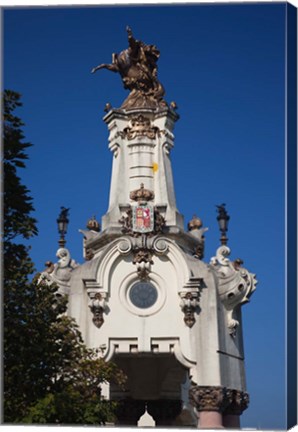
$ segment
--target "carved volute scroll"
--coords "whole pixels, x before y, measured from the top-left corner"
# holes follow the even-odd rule
[[[216,256],[211,259],[211,268],[216,272],[219,283],[218,289],[220,298],[225,308],[226,312],[228,330],[231,336],[235,338],[239,324],[239,322],[235,317],[237,307],[249,301],[250,297],[255,290],[257,284],[256,275],[242,267],[243,261],[238,259],[233,262],[229,261],[230,249],[224,245],[217,249]]]

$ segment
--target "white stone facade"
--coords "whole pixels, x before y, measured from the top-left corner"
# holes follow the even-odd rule
[[[68,314],[76,319],[86,344],[93,348],[101,348],[105,359],[116,361],[128,375],[128,383],[124,393],[116,388],[105,388],[104,392],[109,397],[119,399],[131,398],[148,402],[148,413],[155,418],[157,425],[177,424],[182,425],[195,424],[197,414],[203,419],[207,412],[215,412],[224,417],[239,415],[247,406],[241,319],[241,305],[246,302],[254,290],[256,283],[255,276],[229,260],[229,249],[225,246],[220,247],[210,264],[202,261],[204,228],[199,227],[188,232],[184,231],[183,218],[176,206],[170,155],[174,143],[173,126],[178,117],[173,109],[111,110],[104,118],[110,131],[109,147],[113,153],[113,163],[108,212],[103,216],[101,232],[83,230],[85,263],[78,266],[68,265],[69,276],[61,280],[61,287],[69,296]],[[149,204],[154,208],[154,228],[147,233],[137,232],[131,215],[132,206]],[[156,421],[161,416],[153,401],[182,401],[183,415],[167,420]],[[196,410],[189,405],[187,386],[192,388],[191,398]],[[51,275],[58,281],[57,263],[55,272],[42,276],[51,279]],[[132,199],[131,192],[140,190],[134,194],[142,198]]]

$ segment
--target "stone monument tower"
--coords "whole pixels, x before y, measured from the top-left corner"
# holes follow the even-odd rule
[[[231,262],[226,236],[228,216],[224,205],[218,206],[218,219],[222,233],[221,243],[210,263],[204,262],[204,228],[200,219],[195,217],[189,222],[187,232],[176,204],[170,156],[174,143],[173,129],[178,118],[174,103],[168,105],[163,98],[165,91],[157,77],[158,48],[135,39],[128,27],[128,48],[112,57],[112,63],[98,65],[92,72],[105,68],[121,75],[124,86],[131,92],[120,108],[114,110],[107,104],[104,120],[109,130],[109,147],[113,154],[109,207],[102,219],[102,229],[94,218],[89,221],[87,230],[83,230],[85,264],[77,265],[71,258],[63,237],[57,254],[59,261],[46,273],[46,277],[56,281],[62,291],[69,295],[68,314],[76,319],[87,346],[101,349],[105,360],[112,360],[120,366],[128,377],[125,390],[109,384],[103,388],[103,393],[108,399],[121,401],[117,425],[136,425],[144,413],[154,419],[156,426],[179,426],[194,425],[200,427],[239,427],[239,418],[249,401],[246,391],[241,319],[241,305],[247,302],[256,285],[255,275],[248,272],[240,259]],[[67,214],[67,209],[62,209],[62,216]]]

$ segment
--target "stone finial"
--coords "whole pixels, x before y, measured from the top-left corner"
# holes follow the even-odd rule
[[[188,230],[191,231],[195,229],[200,229],[203,225],[203,224],[202,220],[195,215],[194,215],[192,219],[189,221],[188,226]]]
[[[154,198],[154,192],[150,190],[144,188],[144,184],[142,183],[141,182],[140,188],[131,192],[130,193],[130,199],[138,202],[145,201],[145,202],[150,201],[152,201]]]
[[[98,232],[100,231],[100,225],[98,221],[96,220],[95,216],[92,216],[92,218],[88,220],[86,227],[90,230]]]

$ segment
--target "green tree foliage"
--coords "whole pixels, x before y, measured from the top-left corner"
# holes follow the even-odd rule
[[[31,215],[33,208],[29,190],[22,184],[17,172],[18,168],[24,168],[27,157],[26,150],[32,144],[23,142],[22,121],[14,115],[14,110],[21,106],[20,95],[11,91],[5,91],[3,100],[4,124],[3,130],[4,154],[4,281],[3,306],[4,318],[3,322],[4,386],[4,423],[103,424],[113,418],[114,405],[101,399],[100,384],[105,381],[113,381],[120,385],[125,380],[124,375],[111,363],[105,363],[94,350],[87,349],[82,340],[78,327],[72,318],[66,316],[67,297],[59,295],[56,284],[50,285],[44,282],[37,283],[38,275],[31,282],[30,277],[35,270],[27,247],[21,243],[24,239],[28,239],[37,233],[36,221]]]

